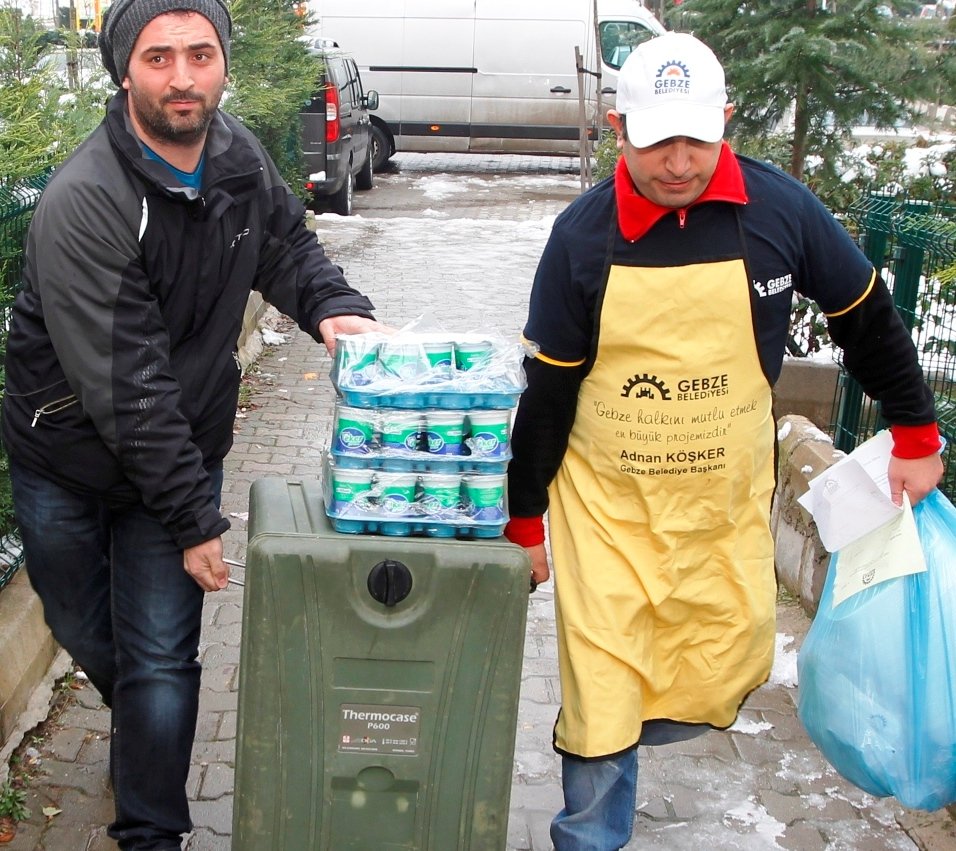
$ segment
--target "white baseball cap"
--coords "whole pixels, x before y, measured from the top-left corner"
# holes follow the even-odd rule
[[[724,110],[727,103],[724,72],[719,60],[707,46],[688,33],[666,33],[642,43],[627,58],[620,71],[617,88],[616,109],[625,117],[628,140],[637,148],[647,147],[670,137],[683,136],[706,142],[718,142],[723,136],[725,123]]]

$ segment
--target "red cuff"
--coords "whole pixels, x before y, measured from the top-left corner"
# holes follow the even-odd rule
[[[530,547],[542,544],[545,540],[543,516],[534,517],[512,517],[506,526],[503,533],[508,540],[523,547]]]
[[[936,422],[924,425],[892,425],[891,430],[894,442],[894,446],[891,454],[895,457],[906,459],[913,459],[922,458],[938,452],[942,445],[937,424]]]

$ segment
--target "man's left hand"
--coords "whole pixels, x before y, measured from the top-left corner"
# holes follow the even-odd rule
[[[936,487],[943,475],[943,465],[939,453],[934,454],[915,459],[905,459],[891,456],[888,468],[888,477],[892,502],[898,506],[902,506],[902,495],[905,490],[909,498],[910,503],[913,507]]]
[[[223,546],[221,537],[217,537],[184,550],[184,569],[204,591],[210,592],[224,589],[228,583],[229,567],[222,561]]]
[[[335,355],[335,340],[336,334],[356,334],[374,332],[389,334],[394,333],[394,329],[372,319],[355,315],[345,315],[326,318],[319,323],[318,330],[331,357]]]

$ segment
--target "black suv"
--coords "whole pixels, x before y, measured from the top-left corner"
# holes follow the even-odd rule
[[[306,171],[306,189],[313,194],[316,208],[328,207],[339,215],[351,215],[354,189],[371,190],[373,180],[371,123],[367,112],[378,108],[379,97],[376,91],[364,92],[356,62],[347,54],[333,46],[309,48],[320,67],[316,90],[300,115],[302,146]]]

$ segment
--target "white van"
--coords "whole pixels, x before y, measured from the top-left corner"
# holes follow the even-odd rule
[[[575,48],[580,50],[583,67],[591,71],[583,77],[590,137],[594,137],[599,69],[603,111],[613,105],[617,71],[634,45],[664,32],[662,24],[637,0],[597,0],[597,27],[592,16],[596,0],[311,0],[311,10],[318,20],[318,33],[350,52],[359,65],[364,83],[380,93],[380,108],[372,118],[374,139],[373,163],[378,170],[395,151],[447,151],[578,154],[580,114]]]

